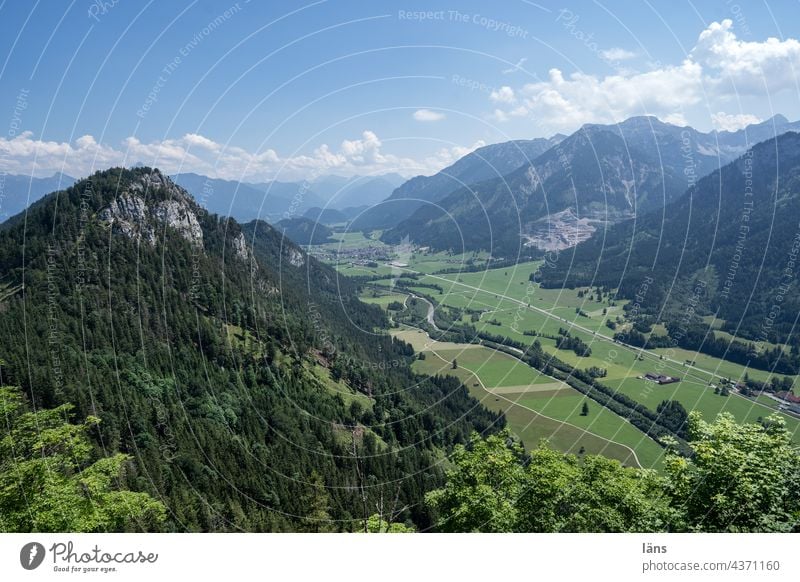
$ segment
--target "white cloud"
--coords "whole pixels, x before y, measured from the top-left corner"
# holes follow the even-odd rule
[[[743,96],[769,96],[782,91],[797,89],[800,72],[800,42],[795,39],[779,40],[771,37],[762,42],[740,41],[732,30],[732,21],[710,24],[700,35],[695,45],[684,60],[678,64],[656,65],[645,71],[619,71],[604,77],[580,72],[565,75],[560,69],[551,69],[547,80],[527,84],[518,88],[503,88],[490,94],[490,102],[496,107],[489,117],[499,122],[508,121],[515,116],[525,115],[534,120],[544,133],[573,131],[585,123],[614,123],[635,115],[654,115],[686,125],[685,111],[706,109],[719,110],[733,99]],[[604,51],[603,56],[618,59],[629,56],[627,52],[617,48]]]
[[[620,48],[614,48],[600,51],[601,58],[607,61],[619,61],[628,60],[633,58],[637,55],[630,51]]]
[[[382,141],[373,131],[365,130],[358,139],[343,140],[337,148],[323,143],[311,153],[284,157],[272,149],[250,152],[240,147],[222,144],[199,134],[187,134],[177,139],[158,140],[146,143],[133,136],[126,138],[118,148],[98,143],[92,135],[82,136],[71,143],[37,140],[29,130],[11,139],[0,138],[0,170],[14,174],[50,175],[60,171],[79,177],[113,166],[131,166],[137,163],[158,167],[167,173],[192,172],[225,179],[260,181],[273,179],[296,180],[332,172],[343,175],[395,172],[405,175],[432,174],[485,143],[479,142],[470,147],[456,146],[442,149],[421,161],[382,152]]]
[[[732,20],[725,20],[720,23],[713,23],[701,33],[697,44],[691,53],[691,57],[713,71],[709,80],[719,85],[726,85],[721,89],[728,92],[758,94],[771,93],[785,89],[796,89],[800,70],[800,41],[790,38],[783,41],[771,37],[763,42],[748,42],[738,40],[732,29]]]
[[[197,134],[186,134],[184,137],[187,143],[193,146],[204,148],[210,151],[219,151],[219,144],[201,135]]]
[[[505,122],[509,120],[509,116],[506,112],[501,109],[495,109],[488,117],[493,120],[501,123]]]
[[[436,168],[438,170],[450,165],[462,157],[481,147],[485,146],[486,142],[482,140],[478,140],[473,145],[468,147],[458,146],[453,146],[449,148],[442,148],[433,156],[426,158],[423,162],[423,167]]]
[[[434,111],[427,109],[420,109],[414,112],[413,117],[415,120],[423,122],[432,122],[439,121],[445,118],[445,116],[443,113]]]
[[[499,89],[491,92],[490,96],[490,100],[497,103],[504,103],[511,104],[516,102],[515,94],[512,88],[508,86],[503,86]]]
[[[680,66],[667,67],[631,76],[613,75],[601,78],[581,73],[574,73],[567,79],[559,69],[550,69],[548,80],[525,85],[515,93],[520,104],[509,111],[505,111],[509,117],[527,115],[537,120],[542,126],[552,131],[567,131],[576,129],[586,122],[614,123],[636,114],[646,113],[661,114],[671,113],[688,104],[697,103],[702,97],[702,67],[686,59]]]
[[[762,120],[754,115],[750,114],[728,114],[723,112],[719,112],[711,115],[713,125],[716,129],[724,131],[736,131],[752,124],[760,123]]]

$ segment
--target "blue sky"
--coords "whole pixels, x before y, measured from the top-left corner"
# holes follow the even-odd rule
[[[572,132],[586,122],[610,123],[642,112],[701,129],[732,129],[781,113],[792,119],[799,118],[800,45],[796,2],[557,2],[374,2],[335,0],[312,2],[152,2],[76,0],[70,3],[4,1],[0,7],[0,84],[0,171],[48,175],[60,169],[77,176],[114,164],[142,162],[174,171],[196,171],[228,178],[259,179],[296,179],[328,173],[365,174],[398,171],[407,175],[433,172],[480,144]]]

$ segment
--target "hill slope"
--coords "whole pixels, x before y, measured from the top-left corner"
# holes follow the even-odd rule
[[[0,233],[0,354],[5,361],[2,382],[20,385],[37,408],[74,402],[78,416],[97,415],[102,421],[92,434],[95,458],[122,452],[135,458],[128,477],[132,489],[148,492],[167,505],[169,530],[256,531],[358,529],[381,498],[398,498],[399,518],[423,527],[430,521],[421,501],[424,492],[441,481],[440,455],[471,432],[502,424],[467,395],[466,389],[450,379],[417,377],[410,372],[411,347],[372,330],[387,325],[382,310],[358,301],[353,285],[307,255],[268,224],[254,221],[247,228],[204,211],[185,191],[155,169],[101,171],[62,192],[51,194],[29,211],[26,224],[12,224]]]
[[[440,201],[439,206],[424,206],[383,236],[387,242],[395,242],[407,236],[414,242],[439,249],[490,250],[497,255],[514,256],[534,250],[558,250],[570,247],[589,238],[598,228],[638,215],[660,211],[704,176],[740,155],[755,143],[800,124],[791,124],[782,117],[777,116],[771,120],[736,132],[703,133],[688,127],[680,127],[661,122],[653,117],[635,117],[615,125],[587,125],[542,154],[531,163],[507,175],[460,188]]]
[[[638,313],[633,315],[648,322],[664,321],[668,326],[672,343],[710,353],[782,373],[796,373],[800,366],[795,329],[800,305],[796,260],[800,241],[800,134],[791,132],[758,145],[737,160],[699,181],[697,185],[660,213],[614,226],[597,238],[580,245],[540,272],[543,285],[555,287],[591,284],[619,287],[621,296],[636,299]],[[700,316],[713,315],[724,320],[722,329],[756,344],[729,344],[717,337]],[[790,353],[758,351],[759,342],[787,342],[793,346]]]
[[[276,228],[292,241],[299,245],[314,245],[327,243],[332,241],[331,236],[332,230],[326,226],[308,218],[302,217],[298,218],[284,219],[275,224]]]
[[[418,176],[407,181],[400,186],[383,202],[371,208],[356,218],[350,228],[358,230],[369,230],[394,226],[421,207],[429,207],[429,203],[437,203],[449,194],[465,185],[504,175],[528,163],[556,143],[558,139],[545,139],[541,139],[511,141],[482,147],[461,158],[455,163],[432,176]]]

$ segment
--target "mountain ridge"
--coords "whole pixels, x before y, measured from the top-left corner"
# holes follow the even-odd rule
[[[587,124],[540,155],[532,163],[507,175],[460,188],[439,201],[437,207],[418,208],[411,216],[383,234],[383,241],[393,243],[406,237],[418,244],[458,252],[466,250],[489,250],[496,254],[512,257],[568,248],[591,237],[598,228],[641,214],[661,211],[701,178],[745,151],[752,138],[774,137],[771,132],[800,127],[800,122],[789,123],[781,116],[732,133],[703,133],[688,127],[681,127],[662,122],[654,117],[639,116],[613,125]]]

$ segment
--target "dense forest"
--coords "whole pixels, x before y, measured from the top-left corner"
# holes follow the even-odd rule
[[[49,195],[0,229],[0,353],[3,359],[0,384],[20,387],[20,403],[34,413],[56,409],[68,425],[85,426],[85,454],[74,471],[87,471],[104,459],[113,459],[126,487],[164,506],[161,519],[140,520],[141,528],[171,531],[359,531],[429,527],[432,522],[423,494],[443,482],[442,458],[456,444],[465,442],[471,432],[492,432],[503,428],[504,419],[484,410],[454,378],[416,376],[408,367],[414,351],[379,330],[388,326],[382,310],[358,301],[355,286],[306,254],[266,223],[239,224],[206,212],[188,194],[154,169],[101,171],[65,190]],[[96,527],[114,530],[132,527],[120,521]],[[3,454],[3,468],[21,462]],[[35,529],[71,529],[42,522]]]

